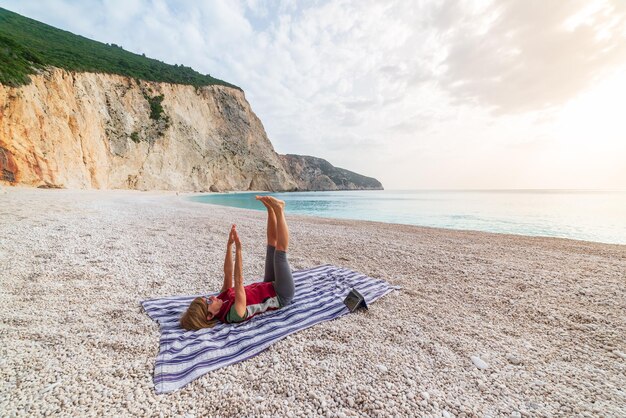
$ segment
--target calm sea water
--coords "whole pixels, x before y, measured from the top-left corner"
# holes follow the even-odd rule
[[[325,217],[364,220],[447,228],[538,236],[548,236],[609,243],[626,244],[626,192],[581,191],[384,191],[355,191],[268,193],[287,202],[287,213]],[[228,193],[193,196],[192,200],[206,203],[265,211],[264,206],[253,198],[257,193]]]

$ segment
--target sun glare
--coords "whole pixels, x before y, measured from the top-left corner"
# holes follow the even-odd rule
[[[624,183],[624,172],[622,168],[626,159],[626,121],[623,117],[623,110],[626,106],[626,68],[624,68],[567,104],[561,112],[554,126],[554,142],[542,153],[541,160],[550,161],[544,174],[564,184],[586,188],[620,188]]]
[[[582,151],[598,147],[606,147],[612,149],[624,149],[626,134],[626,120],[623,116],[623,112],[626,107],[626,67],[622,69],[595,87],[579,96],[566,105],[561,114],[556,125],[557,129],[556,134],[558,140],[563,146],[576,148]]]

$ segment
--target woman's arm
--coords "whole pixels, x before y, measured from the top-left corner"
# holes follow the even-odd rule
[[[223,286],[221,292],[233,287],[233,267],[232,254],[231,245],[228,245],[225,258],[224,265],[224,279]]]
[[[224,264],[224,279],[223,286],[221,292],[233,287],[233,271],[232,250],[232,246],[234,242],[234,237],[235,225],[233,225],[229,234],[229,238],[228,240],[225,259]]]
[[[243,285],[242,268],[242,250],[240,241],[236,231],[234,233],[235,245],[236,249],[234,273],[235,303],[234,302],[235,309],[238,315],[243,318],[246,313],[246,309],[247,303],[245,290]]]

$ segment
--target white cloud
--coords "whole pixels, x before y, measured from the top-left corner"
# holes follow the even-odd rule
[[[561,106],[626,60],[626,1],[603,1],[591,3],[586,0],[549,2],[533,0],[529,1],[497,1],[472,12],[457,6],[456,15],[446,12],[449,28],[445,33],[448,55],[442,64],[446,69],[441,83],[451,91],[457,100],[468,101],[495,108],[498,113],[529,111],[551,106]]]

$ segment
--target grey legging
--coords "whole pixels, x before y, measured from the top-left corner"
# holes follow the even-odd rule
[[[295,292],[295,288],[292,273],[287,258],[287,253],[283,251],[277,250],[272,246],[268,245],[266,256],[264,282],[274,282],[274,288],[279,298],[281,305],[284,306],[291,304]]]

